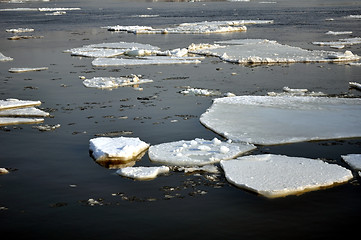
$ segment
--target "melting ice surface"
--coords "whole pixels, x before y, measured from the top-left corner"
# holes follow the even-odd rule
[[[343,52],[345,53],[328,51],[318,51],[316,50],[312,51],[303,49],[298,47],[294,47],[280,44],[275,41],[271,41],[266,39],[238,39],[234,40],[215,42],[221,45],[214,45],[209,48],[195,49],[191,52],[198,54],[215,56],[225,61],[233,63],[246,64],[258,64],[281,63],[294,63],[299,62],[303,63],[310,62],[330,62],[353,61],[359,60],[361,58],[349,51]]]
[[[140,84],[153,82],[153,80],[145,79],[140,79],[136,76],[135,75],[132,77],[95,77],[91,79],[85,79],[83,82],[84,86],[91,88],[96,88],[105,89],[116,88],[121,86],[125,86],[136,85]]]
[[[201,166],[210,164],[225,160],[234,158],[246,152],[248,152],[256,148],[256,147],[251,144],[239,144],[224,142],[221,141],[216,138],[212,140],[207,140],[196,138],[195,140],[187,141],[183,140],[174,142],[164,143],[156,145],[150,147],[148,153],[151,161],[169,165],[188,166]]]
[[[139,180],[148,180],[156,178],[159,174],[168,173],[170,170],[170,168],[166,166],[161,166],[157,167],[128,167],[117,170],[116,173],[122,176],[132,178]]]
[[[115,138],[103,137],[97,137],[99,138],[94,138],[90,140],[89,148],[92,154],[96,161],[111,160],[125,161],[129,161],[135,158],[149,147],[149,144],[142,141],[138,138],[122,137]]]
[[[235,160],[221,161],[221,165],[229,182],[239,187],[253,191],[264,196],[272,198],[301,193],[307,191],[315,190],[324,187],[333,185],[337,183],[342,183],[354,178],[351,171],[335,164],[329,164],[321,160],[296,157],[291,157],[280,155],[264,154],[266,155],[254,155],[241,157]]]
[[[269,145],[290,143],[314,140],[334,139],[356,137],[361,137],[361,99],[317,97],[287,96],[237,96],[235,97],[219,98],[214,100],[213,104],[206,112],[201,115],[200,120],[205,126],[231,140],[241,142],[246,142],[263,145]]]

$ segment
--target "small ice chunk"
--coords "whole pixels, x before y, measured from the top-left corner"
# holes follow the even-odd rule
[[[184,171],[185,173],[200,172],[204,172],[216,174],[219,173],[218,167],[214,165],[203,165],[205,166],[197,167],[199,166],[187,167],[180,167],[176,170],[180,171]]]
[[[185,141],[185,140],[167,143],[158,144],[158,145],[151,146],[148,152],[151,161],[166,164],[172,165],[187,166],[201,166],[219,162],[221,160],[225,160],[234,158],[242,154],[250,151],[255,149],[255,146],[248,144],[242,144],[228,143],[224,142],[215,144],[212,140],[206,140],[197,138],[191,141]],[[223,147],[227,147],[230,151],[225,152]],[[187,147],[182,146],[186,144]],[[183,155],[179,155],[180,152]]]
[[[307,191],[316,190],[320,188],[330,186],[339,183],[346,182],[353,178],[351,171],[335,164],[329,164],[321,160],[296,157],[291,157],[280,155],[264,154],[266,155],[256,155],[241,157],[235,160],[221,161],[221,166],[225,173],[226,179],[231,183],[239,187],[250,190],[267,197],[272,198],[302,193]]]
[[[12,61],[13,59],[14,58],[8,57],[7,57],[0,52],[0,61]]]
[[[31,32],[32,32],[35,30],[31,28],[17,28],[15,29],[6,29],[6,32],[15,33]]]
[[[265,145],[281,144],[315,140],[335,139],[355,137],[361,137],[361,123],[360,119],[361,113],[361,99],[353,98],[304,97],[302,96],[237,96],[230,98],[219,98],[214,100],[213,104],[206,112],[201,115],[200,120],[202,124],[225,137],[234,141]]]
[[[353,169],[356,171],[361,171],[361,154],[349,154],[347,155],[343,155],[341,156],[346,163]]]
[[[147,79],[140,79],[135,75],[132,76],[134,77],[95,77],[91,79],[85,79],[82,84],[86,87],[91,88],[108,89],[115,88],[123,86],[128,86],[141,84],[145,83],[149,83],[153,82],[153,80]]]
[[[38,8],[38,11],[43,12],[47,12],[62,11],[72,11],[81,10],[81,8],[69,7],[60,7],[56,8]]]
[[[11,98],[12,99],[0,100],[0,110],[2,110],[14,108],[21,108],[35,106],[41,105],[41,102],[39,101],[32,101],[15,99]]]
[[[99,138],[94,138],[90,140],[89,148],[92,154],[96,161],[114,160],[127,161],[131,160],[135,158],[149,147],[149,144],[142,141],[138,138],[122,137],[113,138],[107,137],[97,137]]]
[[[30,72],[33,71],[41,71],[46,70],[49,68],[47,67],[37,67],[35,68],[11,68],[10,67],[9,72],[14,73]]]
[[[181,91],[179,92],[185,95],[194,94],[192,95],[201,96],[215,96],[220,95],[222,94],[218,91],[206,89],[196,88],[188,88]]]
[[[59,124],[55,124],[57,125],[41,125],[33,126],[33,128],[38,129],[40,131],[52,131],[60,127],[61,125]]]
[[[361,91],[361,84],[356,82],[349,82],[349,84],[350,88],[354,88]]]
[[[352,34],[352,31],[340,31],[336,32],[332,31],[329,31],[325,33],[328,35],[345,35]]]
[[[0,176],[2,174],[6,174],[10,172],[5,168],[0,168]]]
[[[122,176],[135,179],[138,180],[148,180],[156,178],[159,174],[169,173],[170,169],[170,168],[166,166],[160,166],[158,167],[128,167],[117,170],[116,173]]]
[[[291,93],[303,93],[308,92],[308,89],[292,89],[286,86],[284,88],[283,86],[283,91]]]

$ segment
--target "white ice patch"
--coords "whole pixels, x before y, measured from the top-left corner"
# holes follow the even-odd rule
[[[203,165],[205,166],[197,167],[199,166],[187,167],[180,167],[176,170],[180,171],[184,171],[186,173],[200,172],[204,172],[216,174],[219,173],[218,167],[214,165]]]
[[[217,96],[221,95],[221,92],[214,90],[205,89],[195,88],[188,88],[181,91],[179,92],[185,95],[189,95],[206,96]]]
[[[30,72],[33,71],[41,71],[46,70],[49,68],[47,67],[38,67],[36,68],[11,68],[10,67],[9,72],[14,73]]]
[[[0,117],[45,117],[49,116],[49,113],[33,107],[29,107],[27,108],[20,108],[14,109],[0,110]]]
[[[220,142],[215,140],[206,140],[197,138],[197,139],[189,141],[185,141],[185,140],[174,142],[158,144],[150,147],[148,153],[151,161],[170,165],[187,166],[201,166],[216,163],[220,161],[234,158],[244,153],[255,149],[255,146],[248,144],[237,144],[224,142]]]
[[[10,172],[5,168],[0,168],[0,175],[3,174],[7,174]]]
[[[354,88],[361,91],[361,84],[356,82],[349,82],[349,84],[350,88]]]
[[[12,61],[13,59],[14,58],[8,57],[7,57],[0,52],[0,61]]]
[[[117,170],[116,173],[124,177],[132,178],[138,180],[148,180],[156,178],[159,174],[169,173],[170,169],[170,168],[166,166],[160,166],[158,167],[128,167]]]
[[[355,137],[361,137],[361,99],[316,97],[286,96],[235,96],[237,97],[215,99],[212,106],[204,113],[201,115],[200,120],[202,124],[223,136],[234,141],[265,145],[281,144],[315,140],[335,139]]]
[[[313,42],[314,45],[325,46],[335,46],[350,45],[361,44],[361,38],[359,37],[355,37],[353,38],[349,38],[339,39],[338,41],[322,42]]]
[[[91,79],[86,79],[83,81],[83,85],[89,88],[109,89],[123,86],[127,86],[136,85],[140,84],[153,82],[153,80],[147,79],[140,79],[136,76],[135,75],[132,77],[95,77]]]
[[[359,56],[353,54],[349,50],[344,53],[328,51],[306,50],[298,47],[294,47],[277,43],[278,42],[264,39],[238,39],[240,40],[235,40],[216,42],[218,44],[226,44],[218,48],[214,48],[195,50],[190,52],[203,55],[219,57],[222,60],[233,63],[244,64],[261,64],[284,63],[294,63],[301,62],[299,63],[316,62],[332,62],[353,61],[360,60]]]
[[[360,172],[361,170],[361,154],[349,154],[347,155],[343,155],[341,156],[346,163],[353,169]]]
[[[31,124],[40,123],[44,121],[44,119],[40,118],[27,118],[9,117],[0,117],[0,125],[6,125],[23,124]]]
[[[292,157],[277,155],[266,154],[264,155],[256,155],[241,157],[235,160],[221,161],[221,165],[229,182],[241,188],[247,189],[270,198],[278,197],[295,194],[318,189],[340,183],[346,182],[353,178],[351,171],[335,164],[329,164],[320,160],[296,157]]]
[[[135,158],[149,147],[149,144],[142,141],[138,138],[121,137],[115,138],[104,137],[95,138],[90,140],[89,148],[92,154],[96,161],[111,160],[127,161]]]
[[[118,25],[105,27],[110,31],[125,31],[129,33],[140,34],[200,34],[221,33],[230,32],[245,31],[248,29],[243,25],[256,24],[268,24],[273,23],[273,20],[235,20],[233,21],[207,21],[192,23],[182,23],[177,26],[168,28],[156,29],[149,26],[122,26]]]
[[[15,29],[6,29],[6,32],[13,33],[19,33],[28,32],[32,32],[35,30],[31,28],[17,28]]]
[[[336,32],[332,31],[329,31],[325,33],[328,35],[347,35],[352,34],[352,31],[340,31]]]
[[[22,108],[26,107],[42,105],[40,101],[30,101],[26,100],[12,99],[7,99],[5,100],[0,100],[0,110],[2,110],[14,108]]]
[[[147,56],[149,57],[137,58],[97,58],[93,60],[92,65],[96,67],[117,66],[143,65],[156,65],[177,64],[196,64],[201,62],[199,57],[177,57],[169,56],[171,57],[165,56]]]
[[[322,92],[307,91],[309,90],[307,89],[298,89],[290,88],[286,86],[284,87],[283,88],[283,92],[279,93],[275,92],[268,92],[267,95],[270,96],[315,96],[325,96],[326,94]]]

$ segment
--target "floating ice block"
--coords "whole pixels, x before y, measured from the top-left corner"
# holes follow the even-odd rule
[[[122,176],[131,178],[139,180],[148,180],[156,178],[159,174],[169,173],[170,168],[166,166],[161,166],[159,167],[128,167],[117,170],[116,173]]]
[[[226,179],[231,183],[241,188],[250,190],[267,197],[272,198],[301,193],[345,182],[353,178],[351,171],[335,164],[329,164],[321,160],[296,157],[291,157],[280,155],[264,154],[266,155],[256,155],[241,157],[235,160],[221,161],[221,166],[225,173]]]
[[[345,162],[350,165],[350,167],[356,171],[361,171],[361,154],[349,154],[347,155],[343,155],[342,157]]]
[[[2,110],[14,108],[22,108],[26,107],[42,105],[40,101],[31,101],[15,99],[7,99],[5,100],[0,100],[0,110]]]
[[[283,144],[306,141],[361,137],[361,99],[317,97],[285,96],[235,96],[237,97],[219,98],[214,100],[213,104],[206,112],[201,115],[200,120],[202,124],[223,136],[234,141],[265,145]]]

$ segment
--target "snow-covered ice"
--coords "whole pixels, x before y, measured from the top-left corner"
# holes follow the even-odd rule
[[[3,54],[0,52],[0,61],[11,61],[14,59],[10,57],[7,57]]]
[[[149,148],[148,154],[151,161],[169,165],[188,166],[201,166],[216,163],[220,161],[234,158],[242,154],[255,149],[256,147],[251,144],[243,144],[223,142],[216,138],[212,140],[207,140],[196,138],[196,139],[189,141],[184,140],[154,145]]]
[[[330,164],[320,160],[297,157],[291,157],[280,155],[265,154],[263,155],[254,155],[241,157],[235,160],[221,161],[221,166],[225,173],[226,179],[231,183],[241,188],[250,190],[267,197],[271,198],[297,194],[345,182],[353,178],[351,171],[335,164]]]
[[[92,61],[92,65],[96,67],[117,66],[141,65],[153,65],[176,64],[196,64],[201,62],[199,57],[188,57],[158,56],[147,56],[149,57],[137,58],[96,58],[96,59]]]
[[[15,33],[31,32],[35,31],[34,30],[33,28],[16,28],[12,29],[6,29],[6,32]]]
[[[147,79],[140,79],[135,75],[131,76],[133,77],[95,77],[91,79],[85,79],[83,82],[84,86],[88,87],[89,88],[93,88],[108,89],[115,88],[123,86],[128,86],[141,84],[145,83],[149,83],[153,82],[153,80]]]
[[[231,21],[207,21],[191,23],[183,23],[173,27],[157,29],[149,26],[122,26],[120,25],[104,27],[111,31],[125,31],[129,33],[140,34],[200,34],[221,33],[242,31],[246,31],[247,27],[243,25],[258,24],[268,24],[273,23],[273,20],[235,20]]]
[[[116,173],[124,177],[132,178],[138,180],[148,180],[156,178],[159,174],[169,173],[170,169],[170,168],[166,166],[158,166],[156,167],[128,167],[117,170]]]
[[[129,161],[135,158],[144,151],[148,149],[149,144],[142,141],[138,138],[122,137],[113,138],[105,137],[97,137],[99,138],[94,138],[90,140],[89,148],[92,154],[96,161],[116,160],[117,161]]]
[[[328,35],[347,35],[352,34],[352,31],[339,31],[337,32],[333,31],[329,31],[325,33]]]
[[[40,101],[35,101],[23,100],[15,99],[11,98],[13,99],[0,100],[0,110],[2,110],[14,108],[22,108],[26,107],[42,105]]]
[[[18,108],[14,109],[0,110],[0,117],[45,117],[49,116],[49,113],[33,107],[28,107],[26,108]]]
[[[219,98],[214,100],[213,104],[206,112],[201,115],[200,120],[202,124],[223,136],[234,141],[241,142],[246,142],[263,145],[269,145],[290,143],[315,140],[335,139],[357,137],[361,137],[361,99],[317,97],[289,96],[235,96],[237,97]]]
[[[361,154],[349,154],[347,155],[343,155],[341,156],[343,159],[353,170],[361,172]]]
[[[35,68],[11,68],[10,67],[9,72],[14,73],[30,72],[33,71],[41,71],[46,70],[49,68],[47,67],[37,67]]]
[[[29,124],[40,123],[44,121],[44,119],[42,118],[27,118],[9,117],[0,117],[0,125],[5,125],[22,124]]]
[[[261,64],[284,63],[294,63],[301,62],[299,63],[316,62],[336,62],[355,61],[361,58],[349,51],[345,51],[344,53],[338,52],[313,50],[313,51],[291,46],[279,44],[275,41],[264,39],[237,39],[227,41],[215,42],[221,45],[203,49],[198,49],[190,50],[190,52],[203,55],[219,57],[222,60],[233,63],[244,64]]]

